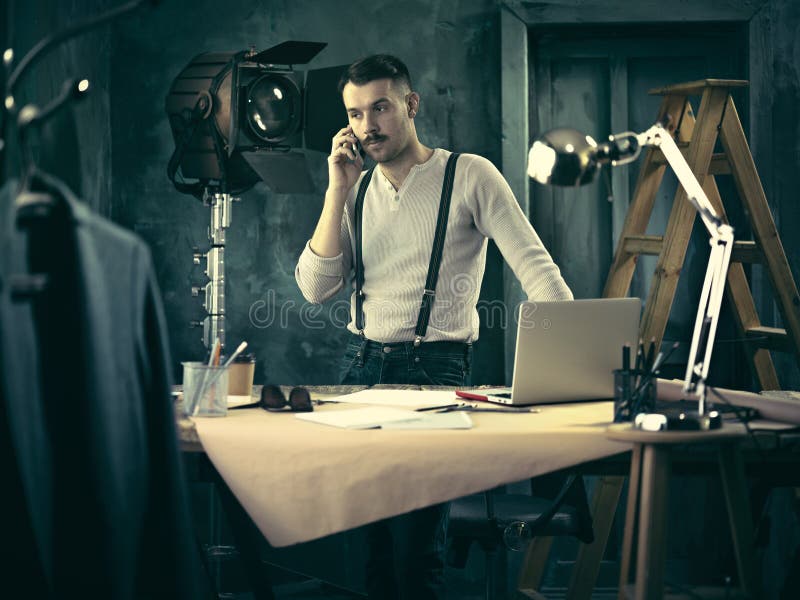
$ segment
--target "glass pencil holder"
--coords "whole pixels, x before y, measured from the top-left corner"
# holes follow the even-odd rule
[[[184,411],[187,416],[214,417],[227,415],[228,377],[228,368],[221,366],[211,366],[198,362],[183,362],[183,393]]]

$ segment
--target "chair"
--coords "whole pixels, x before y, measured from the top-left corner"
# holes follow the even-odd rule
[[[504,534],[509,527],[523,522],[533,539],[560,536],[572,536],[585,543],[592,543],[594,536],[590,512],[587,501],[583,478],[577,475],[549,474],[531,480],[531,495],[501,493],[496,489],[458,499],[451,503],[448,531],[448,565],[458,568],[464,568],[472,542],[478,543],[485,553],[485,599],[491,600],[497,596],[498,584],[505,585],[505,563],[499,561],[498,551],[505,547]],[[538,577],[534,577],[537,581],[533,587],[538,587]],[[546,553],[539,558],[546,560]]]

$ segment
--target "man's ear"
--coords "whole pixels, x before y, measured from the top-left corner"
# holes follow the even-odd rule
[[[407,110],[409,118],[414,118],[418,112],[420,99],[419,95],[415,92],[410,92],[407,97]]]

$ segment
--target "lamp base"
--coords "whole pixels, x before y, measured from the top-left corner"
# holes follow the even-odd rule
[[[668,409],[658,413],[641,413],[636,416],[633,424],[635,428],[647,431],[707,431],[722,428],[722,418],[719,412],[714,410],[701,414],[696,411]]]

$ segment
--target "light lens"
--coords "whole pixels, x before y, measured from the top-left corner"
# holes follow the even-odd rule
[[[296,130],[299,118],[299,91],[287,80],[279,76],[271,75],[265,75],[258,79],[250,86],[247,94],[246,107],[247,118],[251,129],[256,136],[265,141],[273,143],[280,142]]]

